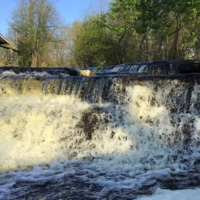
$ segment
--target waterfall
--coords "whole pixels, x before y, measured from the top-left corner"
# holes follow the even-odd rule
[[[15,170],[38,170],[37,165],[41,174],[41,169],[46,173],[55,174],[59,172],[47,172],[45,168],[55,171],[55,163],[63,169],[71,163],[84,163],[88,166],[87,170],[95,169],[104,171],[109,177],[109,173],[126,174],[127,182],[123,177],[115,187],[119,189],[142,188],[146,185],[155,186],[155,176],[144,180],[139,178],[139,185],[130,181],[149,172],[159,172],[161,177],[177,176],[181,173],[187,174],[191,172],[199,173],[200,168],[200,108],[199,104],[200,96],[200,74],[196,73],[199,67],[199,62],[182,62],[174,63],[166,62],[160,66],[150,63],[130,64],[101,68],[101,72],[97,72],[96,76],[84,77],[59,74],[62,69],[58,72],[38,69],[25,70],[16,72],[16,68],[2,68],[0,79],[0,169],[1,173]],[[110,179],[108,178],[100,183],[95,179],[101,187],[109,187]],[[193,66],[194,73],[189,69],[188,64]],[[7,180],[4,176],[3,181]]]

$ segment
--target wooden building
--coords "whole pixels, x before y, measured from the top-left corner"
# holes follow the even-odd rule
[[[18,60],[17,49],[14,45],[13,43],[12,43],[2,35],[0,33],[0,65],[8,65],[17,64]]]
[[[0,33],[0,47],[7,49],[10,49],[14,51],[17,51],[16,47],[8,40],[2,35]]]

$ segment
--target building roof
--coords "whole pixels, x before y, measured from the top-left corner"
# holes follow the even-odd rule
[[[0,33],[0,47],[7,49],[12,49],[13,51],[17,51],[16,47],[8,40],[2,35]]]
[[[10,45],[11,44],[4,36],[0,34],[0,45],[5,44],[9,44]]]

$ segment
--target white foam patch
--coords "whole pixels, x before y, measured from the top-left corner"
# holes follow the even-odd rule
[[[52,162],[59,160],[67,159],[67,157],[69,152],[66,152],[67,148],[65,148],[66,144],[62,141],[66,137],[68,137],[68,129],[75,129],[76,120],[72,118],[75,114],[77,118],[81,117],[81,113],[91,107],[86,103],[73,104],[73,100],[67,96],[33,96],[29,95],[20,97],[16,96],[12,96],[5,98],[1,98],[0,113],[0,169],[6,169],[24,167]]]
[[[89,124],[95,127],[91,140],[87,140],[83,129],[78,126],[83,120],[83,114],[87,112],[97,105],[79,101],[72,96],[44,95],[36,92],[20,95],[12,91],[6,93],[2,90],[0,109],[0,170],[3,172],[0,175],[0,190],[5,194],[9,194],[9,190],[17,181],[44,182],[53,179],[65,177],[69,174],[73,175],[77,172],[83,172],[82,179],[90,179],[90,174],[97,183],[105,188],[132,189],[139,189],[144,185],[153,185],[155,177],[168,177],[171,173],[177,174],[187,167],[188,164],[193,164],[194,158],[199,158],[198,151],[195,151],[189,155],[190,160],[186,164],[177,159],[175,162],[170,155],[182,148],[175,139],[176,135],[171,135],[175,128],[171,123],[169,111],[165,106],[164,97],[168,95],[167,91],[163,91],[159,89],[155,92],[154,88],[140,85],[126,88],[127,93],[124,105],[102,104],[97,108],[107,111],[112,117],[114,121],[104,123],[106,112],[103,113],[99,112],[95,116],[99,121]],[[191,132],[191,137],[198,137],[200,124],[198,116],[194,116],[195,121],[194,128],[194,132]],[[191,118],[192,114],[180,113],[180,130],[187,120]],[[159,190],[152,197],[163,195],[172,194],[171,191]],[[79,162],[81,167],[68,168],[68,163],[74,162]],[[170,145],[164,136],[170,138],[171,144]],[[4,174],[5,170],[17,169],[12,171]],[[110,136],[113,131],[113,137]]]
[[[14,76],[16,74],[12,71],[4,71],[2,74],[2,76]]]
[[[199,200],[200,194],[200,188],[196,188],[198,189],[194,189],[178,190],[174,191],[170,190],[157,189],[155,193],[151,196],[147,196],[138,198],[138,200],[170,200]]]
[[[176,136],[171,134],[175,129],[170,120],[169,112],[163,103],[163,96],[168,95],[160,91],[155,92],[151,87],[137,85],[132,87],[127,87],[127,101],[125,105],[102,104],[100,108],[110,111],[110,115],[115,115],[113,121],[109,123],[101,123],[105,113],[100,113],[96,116],[100,120],[94,125],[95,129],[90,140],[87,141],[83,128],[79,128],[78,124],[82,121],[82,115],[95,105],[80,101],[72,96],[44,95],[39,93],[37,95],[10,95],[2,96],[0,107],[0,155],[0,169],[7,169],[33,166],[47,163],[60,162],[73,159],[94,159],[95,164],[99,164],[104,167],[115,167],[124,171],[142,172],[149,170],[164,169],[170,167],[174,169],[181,169],[185,167],[178,161],[174,163],[170,156],[177,149],[175,141]],[[186,119],[190,118],[190,114],[183,114],[181,125],[187,122]],[[164,133],[170,140],[171,144],[170,148],[167,140],[159,138]],[[122,120],[117,116],[124,115]],[[197,120],[196,124],[197,130],[199,122]],[[194,153],[189,156],[199,156]],[[110,136],[113,131],[113,137]]]
[[[100,129],[94,131],[92,140],[85,140],[85,133],[77,127],[77,123],[81,121],[82,114],[91,108],[91,105],[78,100],[74,101],[74,98],[69,96],[61,96],[51,95],[43,96],[38,94],[37,96],[33,95],[15,96],[7,96],[1,98],[0,113],[0,154],[2,155],[0,158],[0,168],[1,170],[25,167],[31,167],[35,165],[40,165],[52,163],[56,161],[61,162],[71,159],[96,158],[100,158],[99,163],[113,166],[117,163],[127,162],[121,155],[129,151],[130,147],[134,141],[127,139],[124,142],[123,138],[127,138],[127,134],[125,130],[119,126],[115,127],[109,126],[104,129],[104,124],[99,124]],[[115,137],[111,140],[110,133],[114,130],[115,132]],[[106,162],[111,159],[111,162]],[[103,105],[106,107],[110,105]]]

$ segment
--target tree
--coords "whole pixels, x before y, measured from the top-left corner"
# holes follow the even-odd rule
[[[10,25],[15,32],[17,36],[17,46],[19,53],[20,58],[21,56],[21,65],[29,65],[33,67],[40,65],[42,61],[42,58],[45,52],[49,42],[53,40],[53,37],[55,29],[59,24],[58,16],[56,12],[51,3],[47,0],[20,0],[20,2],[17,9],[13,11],[11,20]]]
[[[110,27],[114,30],[115,29],[118,33],[122,33],[122,40],[126,34],[138,35],[142,36],[142,40],[140,47],[146,46],[145,54],[147,51],[149,55],[147,59],[148,60],[155,57],[153,52],[149,51],[151,45],[156,44],[156,46],[152,46],[155,50],[157,48],[158,55],[160,51],[161,52],[160,56],[156,56],[162,59],[181,59],[190,57],[194,52],[198,52],[198,44],[199,32],[200,4],[200,0],[176,0],[178,1],[170,0],[142,0],[144,1],[136,0],[116,0],[111,3],[110,10],[110,17],[116,23],[112,23]],[[140,51],[140,55],[144,54]]]
[[[118,63],[116,56],[116,52],[118,49],[115,40],[113,39],[111,31],[108,30],[101,22],[104,15],[102,14],[103,15],[90,16],[84,20],[73,42],[74,46],[73,47],[73,51],[75,59],[78,65],[82,67],[98,66],[116,64]]]
[[[54,40],[48,43],[48,49],[50,50],[45,51],[44,55],[43,56],[43,61],[42,65],[47,66],[58,66],[77,67],[77,64],[74,58],[73,49],[73,40],[76,36],[79,29],[81,25],[81,22],[77,22],[75,21],[72,26],[69,26],[63,25],[57,28],[54,33]]]

